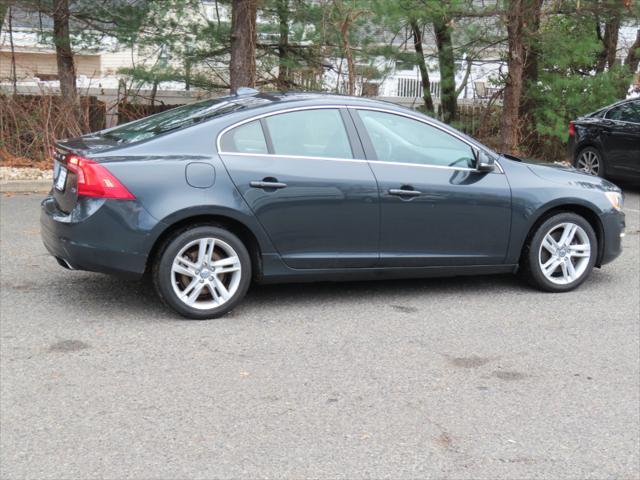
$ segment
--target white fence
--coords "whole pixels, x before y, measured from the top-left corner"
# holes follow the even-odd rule
[[[397,79],[397,88],[396,92],[398,97],[423,97],[423,89],[421,79],[402,77]],[[434,99],[440,99],[440,82],[436,81],[437,82],[430,82],[430,93]]]

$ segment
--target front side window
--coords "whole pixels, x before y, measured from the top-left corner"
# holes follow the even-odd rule
[[[347,134],[339,109],[313,109],[273,115],[264,119],[266,125],[273,144],[273,154],[280,155],[323,157],[352,159],[353,155]]]
[[[268,149],[260,122],[258,121],[252,121],[252,122],[239,126],[225,133],[221,139],[221,151],[226,152],[264,154],[268,153]]]
[[[629,102],[613,108],[607,113],[606,117],[607,119],[616,120],[635,123],[640,123],[640,102]]]
[[[410,163],[438,166],[444,166],[474,168],[476,162],[474,152],[468,144],[441,130],[419,121],[395,114],[359,109],[358,113],[364,125],[375,151],[378,160],[387,162]]]

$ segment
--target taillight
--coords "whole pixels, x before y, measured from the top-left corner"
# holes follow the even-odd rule
[[[78,196],[84,196],[102,198],[132,200],[136,197],[128,191],[108,170],[99,164],[91,160],[71,154],[67,159],[67,168],[76,174],[77,178],[77,192]]]
[[[575,135],[575,128],[574,123],[575,122],[571,121],[569,123],[569,136],[571,137]]]

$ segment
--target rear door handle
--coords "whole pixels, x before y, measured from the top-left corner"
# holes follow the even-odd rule
[[[388,192],[391,195],[403,197],[416,197],[421,195],[421,192],[416,190],[402,188],[400,189],[389,189]]]
[[[250,186],[254,188],[267,189],[279,189],[286,188],[288,184],[284,183],[275,181],[268,181],[262,180],[264,181],[251,181]]]

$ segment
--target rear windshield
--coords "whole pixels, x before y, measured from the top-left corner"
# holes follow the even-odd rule
[[[243,98],[233,97],[224,97],[199,102],[174,108],[151,116],[122,125],[100,134],[106,137],[115,139],[120,143],[132,143],[148,139],[164,133],[200,123],[207,120],[223,115],[248,108],[262,102],[256,97]]]

